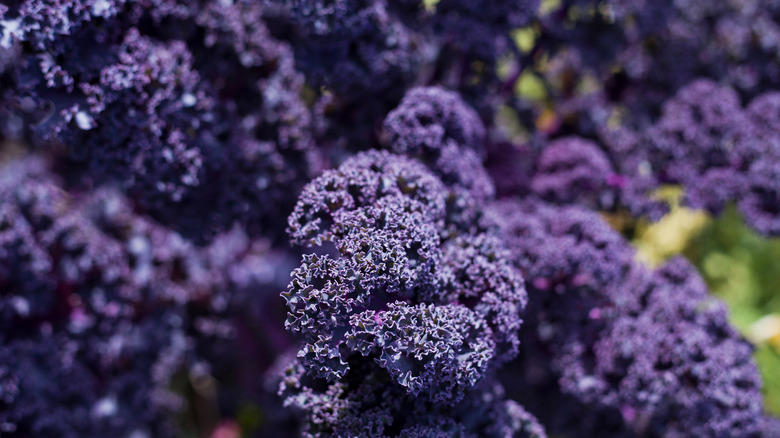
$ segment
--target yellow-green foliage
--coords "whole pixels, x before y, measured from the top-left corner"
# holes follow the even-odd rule
[[[780,239],[767,239],[757,234],[745,226],[741,218],[732,207],[722,217],[707,226],[693,239],[685,250],[685,254],[698,266],[714,293],[725,300],[731,308],[733,321],[743,333],[758,344],[756,358],[764,378],[766,408],[780,415],[780,324],[773,322],[780,318]]]
[[[677,187],[666,187],[659,190],[655,197],[666,201],[670,206],[670,212],[659,221],[655,223],[650,223],[641,220],[637,225],[636,234],[633,244],[637,247],[637,259],[650,266],[658,266],[673,255],[681,253],[689,244],[692,238],[708,224],[710,219],[706,213],[681,206],[680,202],[683,192]]]

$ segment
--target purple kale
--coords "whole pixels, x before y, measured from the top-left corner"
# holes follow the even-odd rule
[[[11,376],[16,391],[4,399],[0,423],[9,436],[49,435],[60,436],[98,436],[139,433],[174,437],[175,429],[170,415],[181,407],[181,399],[168,390],[173,373],[183,366],[189,347],[181,326],[182,316],[175,291],[166,287],[172,283],[149,283],[155,273],[134,271],[131,266],[133,248],[102,233],[83,213],[80,208],[36,162],[12,162],[13,170],[6,169],[0,188],[4,208],[2,222],[2,265],[13,269],[0,271],[0,284],[4,285],[0,297],[3,333],[0,337],[3,374]],[[180,274],[162,269],[156,280],[173,279]],[[164,266],[167,260],[151,260]]]
[[[568,137],[551,142],[545,147],[536,164],[536,169],[531,185],[533,192],[541,198],[553,203],[566,204],[575,203],[593,208],[602,207],[609,210],[614,202],[615,195],[610,193],[611,186],[618,186],[621,177],[614,173],[608,157],[594,142],[574,137]]]
[[[495,438],[511,436],[526,438],[546,438],[544,431],[535,418],[514,402],[503,400],[503,388],[493,381],[487,381],[461,401],[454,405],[432,403],[422,398],[415,398],[401,391],[387,380],[387,376],[366,369],[352,379],[337,382],[320,388],[308,381],[302,369],[293,365],[287,368],[280,384],[280,392],[286,396],[286,403],[308,413],[303,436],[309,438],[321,438],[333,436],[365,436],[374,438],[395,437],[452,437],[471,438],[482,437]]]
[[[407,27],[391,3],[383,0],[366,1],[360,0],[340,0],[333,2],[316,1],[277,2],[288,8],[286,16],[296,27],[299,34],[295,39],[296,61],[313,85],[327,87],[343,98],[354,99],[360,96],[381,94],[408,83],[413,77],[424,55],[422,48],[425,44],[415,31]]]
[[[475,222],[485,207],[495,196],[495,188],[492,181],[481,163],[477,153],[469,149],[458,148],[450,146],[444,149],[436,163],[428,164],[429,168],[439,177],[449,190],[446,195],[447,205],[447,221],[450,227],[473,232],[470,228],[471,224]]]
[[[753,99],[747,107],[745,111],[755,135],[763,139],[768,141],[777,135],[776,132],[780,119],[780,92],[774,91],[769,91]]]
[[[777,438],[780,433],[780,419],[767,416],[763,423],[763,431],[762,438]]]
[[[371,7],[382,2],[346,0],[327,1],[319,0],[312,1],[300,1],[292,2],[289,8],[290,17],[306,34],[321,37],[339,38],[350,37],[357,33],[361,33],[371,29],[371,17],[374,12]]]
[[[551,60],[564,57],[577,58],[578,63],[562,77],[563,87],[551,81],[549,90],[555,96],[551,99],[556,107],[569,103],[591,101],[599,104],[580,106],[575,113],[565,115],[563,123],[568,127],[575,127],[579,134],[589,135],[594,127],[604,126],[609,118],[618,114],[633,127],[643,129],[653,122],[664,103],[674,93],[698,78],[708,78],[737,90],[743,99],[749,99],[765,90],[777,87],[780,71],[776,67],[778,34],[777,3],[771,2],[758,5],[757,1],[729,2],[619,1],[559,1],[552,11],[539,17],[544,27],[533,49],[551,54]],[[591,87],[594,76],[598,85]],[[545,77],[551,71],[543,68]]]
[[[183,6],[164,1],[141,4],[94,3],[106,13],[89,26],[77,20],[62,32],[39,16],[39,2],[29,1],[13,15],[30,24],[32,35],[25,37],[19,64],[15,68],[14,93],[8,97],[15,117],[30,121],[36,138],[62,147],[70,160],[67,171],[86,172],[98,182],[116,182],[154,217],[202,244],[238,223],[255,235],[280,230],[281,224],[271,210],[292,207],[285,191],[298,189],[316,166],[309,130],[310,116],[299,95],[303,77],[295,71],[290,47],[272,38],[264,24],[261,4],[243,1],[227,4],[212,1]],[[37,45],[26,44],[34,35],[43,42]]]
[[[660,182],[688,185],[699,175],[710,169],[728,167],[737,160],[740,146],[738,142],[739,130],[745,123],[739,97],[732,89],[720,86],[712,81],[699,80],[689,84],[664,105],[662,117],[647,134],[648,146],[647,151],[649,164]]]
[[[486,214],[486,221],[489,226],[497,226],[506,245],[511,252],[511,260],[521,271],[529,286],[538,291],[545,291],[552,296],[573,291],[599,292],[604,286],[620,279],[629,269],[632,263],[633,251],[623,238],[595,213],[576,206],[557,207],[528,197],[524,201],[508,200],[500,201],[492,205]]]
[[[373,357],[379,367],[386,369],[391,377],[400,385],[416,396],[422,393],[430,393],[432,402],[454,403],[465,397],[465,390],[472,388],[483,378],[494,355],[495,346],[492,339],[492,332],[483,318],[466,307],[454,305],[423,305],[411,306],[400,303],[390,303],[384,311],[365,311],[351,317],[351,330],[347,335],[347,346],[365,356]]]
[[[367,152],[344,163],[339,169],[327,172],[305,188],[290,220],[290,236],[309,237],[310,243],[319,244],[324,240],[332,240],[343,257],[338,259],[314,255],[305,256],[303,265],[293,273],[293,280],[284,296],[290,309],[287,327],[304,336],[308,343],[300,353],[309,355],[308,361],[319,364],[319,375],[340,378],[349,368],[339,352],[345,331],[354,325],[351,316],[368,309],[382,309],[395,300],[430,295],[435,287],[439,250],[439,238],[436,226],[435,202],[423,202],[428,198],[439,195],[438,204],[442,206],[440,183],[418,163],[384,152]]]
[[[103,290],[105,294],[127,294],[116,287],[125,273],[121,248],[104,239],[83,218],[71,211],[69,200],[39,160],[6,163],[0,187],[0,195],[3,199],[3,262],[3,282],[6,286],[4,296],[4,316],[11,317],[2,324],[9,328],[28,318],[32,320],[55,318],[60,324],[67,325],[74,309],[85,310],[76,303],[61,307],[57,291],[62,289],[65,298],[74,293],[90,294],[90,288],[95,287]]]
[[[747,436],[759,436],[762,417],[760,398],[760,378],[751,357],[752,348],[729,326],[724,305],[708,297],[706,286],[687,262],[677,257],[649,276],[640,272],[631,280],[617,287],[616,294],[632,294],[632,300],[620,303],[617,316],[593,345],[562,359],[565,364],[561,384],[564,391],[575,394],[587,402],[598,403],[618,408],[624,419],[637,433],[655,436],[666,436],[682,433],[693,433],[711,436],[732,436],[737,433]],[[578,354],[582,358],[573,360]]]
[[[133,211],[133,203],[116,190],[98,189],[86,195],[64,191],[58,178],[49,173],[43,160],[26,159],[5,164],[0,182],[2,205],[0,220],[0,328],[0,355],[10,355],[0,366],[0,379],[3,383],[0,423],[8,436],[94,436],[143,434],[147,436],[178,436],[180,432],[174,418],[185,407],[182,395],[172,390],[174,375],[193,369],[206,357],[234,341],[239,317],[225,314],[247,300],[244,289],[258,287],[269,281],[249,277],[245,270],[251,269],[255,278],[263,275],[254,259],[260,257],[267,270],[273,259],[238,236],[219,236],[212,247],[199,248],[165,227]]]
[[[682,88],[673,98],[666,102],[660,119],[642,134],[625,129],[606,131],[602,134],[622,174],[627,176],[623,180],[622,201],[633,211],[656,211],[647,199],[653,190],[665,184],[681,185],[685,192],[685,203],[692,207],[705,209],[715,214],[721,213],[729,202],[736,200],[745,191],[751,163],[763,155],[772,155],[767,151],[762,151],[761,128],[754,127],[750,114],[742,109],[739,98],[735,91],[708,80],[700,79]]]
[[[333,436],[347,436],[361,433],[373,437],[382,437],[386,429],[392,425],[396,413],[401,410],[406,395],[401,389],[387,381],[388,376],[367,370],[352,381],[339,381],[318,389],[314,382],[310,382],[301,363],[294,362],[284,369],[279,386],[279,394],[285,396],[285,406],[293,406],[306,412],[305,426],[302,435],[307,438],[323,438]]]
[[[416,158],[427,166],[451,190],[447,196],[448,208],[447,220],[457,226],[464,226],[474,221],[485,204],[494,197],[495,187],[480,162],[485,148],[485,128],[478,116],[460,97],[457,93],[437,87],[421,87],[410,90],[398,106],[388,114],[384,121],[384,143],[390,150]]]
[[[567,366],[564,360],[573,351],[577,352],[597,339],[615,305],[607,293],[609,287],[622,279],[631,268],[633,249],[595,213],[573,206],[559,207],[531,198],[523,200],[503,200],[492,205],[485,216],[487,224],[500,230],[500,235],[511,252],[509,260],[521,271],[527,282],[529,294],[529,306],[522,315],[524,319],[520,358],[506,367],[511,370],[518,368],[529,373],[511,385],[529,385],[520,391],[525,402],[537,409],[542,400],[547,400],[560,390],[557,382]],[[562,408],[555,416],[545,415],[554,430],[568,430],[567,410]],[[585,428],[592,415],[597,415],[597,410],[589,411],[588,416],[583,416],[580,409],[575,416],[574,430]],[[545,395],[540,401],[530,395],[538,392]]]
[[[237,223],[254,235],[269,231],[282,232],[283,220],[276,210],[289,211],[294,201],[290,192],[295,193],[318,167],[317,154],[313,149],[310,130],[310,114],[300,96],[304,78],[295,69],[290,46],[273,39],[261,20],[262,8],[255,2],[237,2],[232,5],[212,4],[197,19],[207,36],[197,48],[197,64],[201,73],[208,79],[219,99],[219,107],[225,113],[220,115],[218,129],[209,133],[208,151],[219,154],[213,157],[208,180],[216,183],[216,190],[208,190],[207,203],[201,202],[200,193],[195,193],[186,211],[195,215],[206,214],[224,230]],[[224,139],[220,147],[226,151],[220,154],[213,138]],[[195,27],[191,39],[196,41],[200,31]]]
[[[293,280],[284,296],[290,310],[287,322],[288,329],[300,335],[309,343],[305,349],[314,362],[336,361],[324,369],[323,373],[341,373],[346,371],[345,364],[340,363],[338,349],[326,343],[341,344],[346,340],[336,333],[355,325],[350,316],[368,309],[382,309],[393,301],[417,295],[426,296],[435,293],[436,271],[439,261],[438,236],[434,227],[424,221],[413,222],[415,217],[425,219],[418,213],[392,215],[390,211],[365,207],[354,212],[354,216],[364,223],[355,227],[342,239],[337,240],[337,249],[346,258],[336,259],[312,254],[304,257],[302,266],[293,272]],[[392,197],[383,199],[396,200]]]
[[[746,110],[742,109],[738,95],[731,89],[707,80],[697,80],[679,91],[677,95],[665,104],[662,117],[638,139],[630,135],[613,143],[626,175],[635,175],[627,186],[652,187],[662,184],[680,184],[685,190],[685,200],[688,205],[719,214],[729,202],[738,201],[740,210],[750,225],[761,233],[772,235],[778,233],[776,201],[778,189],[776,164],[780,141],[771,127],[777,124],[778,112],[777,97],[771,92],[754,100]],[[644,141],[648,147],[643,149]]]
[[[542,374],[552,374],[539,380],[557,380],[560,392],[595,408],[580,421],[583,426],[589,421],[587,415],[603,415],[609,411],[619,413],[620,423],[638,435],[661,436],[692,430],[708,436],[731,436],[737,431],[756,437],[761,420],[760,381],[751,357],[751,347],[729,326],[723,305],[708,296],[706,287],[690,265],[677,258],[655,272],[651,272],[633,262],[631,248],[595,214],[570,207],[552,207],[530,200],[501,202],[486,217],[501,228],[509,245],[514,251],[514,262],[529,279],[531,298],[524,337],[525,353],[519,365],[529,370],[549,366]]]
[[[446,301],[458,303],[467,303],[486,319],[494,334],[496,355],[496,361],[503,361],[511,359],[517,355],[520,340],[517,334],[522,323],[520,315],[527,302],[523,278],[511,262],[512,256],[502,241],[494,233],[485,233],[477,235],[465,235],[454,238],[443,244],[442,264],[445,271],[443,288],[446,292]]]
[[[668,211],[659,189],[679,187],[685,205],[718,215],[733,204],[755,231],[780,236],[780,93],[780,0],[709,2],[680,0],[438,1],[406,0],[15,0],[0,5],[0,436],[220,436],[443,438],[579,436],[648,437],[707,436],[774,436],[778,424],[761,412],[760,381],[749,345],[728,322],[727,312],[688,262],[676,257],[654,271],[637,263],[630,243],[637,219],[656,220]],[[622,221],[620,233],[609,226],[598,210]]]
[[[525,196],[530,193],[530,187],[535,159],[538,154],[535,147],[529,144],[516,144],[505,140],[490,144],[485,165],[486,170],[494,183],[497,197],[501,198],[509,196]]]
[[[130,29],[117,48],[117,63],[106,66],[96,73],[95,83],[82,82],[78,85],[85,97],[84,103],[61,109],[41,127],[42,135],[51,135],[67,145],[74,155],[90,160],[98,178],[115,178],[121,181],[137,181],[131,190],[152,194],[169,202],[179,202],[189,191],[202,184],[204,155],[192,144],[192,138],[185,131],[196,131],[204,122],[202,113],[210,110],[213,104],[199,87],[201,79],[192,66],[192,56],[183,43],[161,44],[140,35],[136,29]],[[190,102],[200,101],[200,107],[191,108]]]
[[[748,149],[743,167],[744,176],[742,180],[743,187],[738,198],[738,206],[747,223],[759,232],[768,235],[780,235],[780,178],[780,168],[778,164],[780,157],[780,135],[776,132],[780,122],[780,94],[775,92],[769,92],[754,99],[746,109],[747,116],[750,120],[755,147]]]
[[[618,189],[619,199],[616,204],[626,209],[635,217],[646,217],[653,221],[657,221],[669,211],[669,206],[665,203],[653,198],[653,194],[659,187],[659,182],[643,148],[645,140],[641,133],[625,127],[620,127],[616,129],[603,128],[599,133],[606,150],[617,171],[614,181],[610,181]]]
[[[688,205],[694,208],[702,209],[714,213],[721,213],[726,205],[738,198],[740,194],[745,192],[746,184],[746,179],[744,173],[739,172],[732,168],[716,168],[707,171],[700,175],[686,186],[686,195],[685,200]]]
[[[295,207],[288,221],[288,232],[293,242],[318,245],[334,237],[332,228],[339,225],[340,218],[346,212],[370,205],[387,196],[400,196],[416,202],[410,205],[414,208],[419,207],[420,213],[429,216],[432,221],[442,220],[445,210],[444,189],[440,181],[436,178],[421,164],[386,152],[371,151],[354,156],[337,169],[327,171],[307,185],[303,190]]]
[[[95,0],[55,1],[23,0],[3,5],[0,9],[0,28],[2,32],[0,39],[0,48],[8,49],[26,44],[30,46],[36,51],[49,52],[49,58],[67,54],[62,50],[67,47],[61,44],[61,38],[82,32],[86,28],[94,24],[103,25],[106,20],[114,18],[124,8],[125,0]],[[53,75],[46,78],[55,82],[58,77],[66,83],[73,84],[73,78],[60,68],[51,65]]]
[[[435,29],[446,43],[458,47],[465,52],[473,55],[480,59],[491,60],[513,49],[509,34],[512,30],[529,25],[535,17],[540,4],[539,0],[524,0],[512,2],[507,2],[491,0],[471,1],[455,0],[441,0],[435,4],[435,11],[432,18],[435,23]]]
[[[421,438],[425,437],[434,438],[446,438],[453,437],[460,438],[466,436],[466,432],[463,427],[456,424],[452,421],[441,420],[436,422],[432,421],[435,425],[416,425],[402,430],[399,436],[401,438]]]
[[[703,13],[690,17],[706,24],[708,19],[716,24],[703,27],[714,34],[709,43],[708,51],[720,55],[726,64],[724,75],[730,83],[747,95],[755,95],[765,90],[776,87],[780,78],[780,71],[774,65],[777,59],[776,49],[780,46],[780,23],[777,18],[780,4],[773,0],[766,2],[747,1],[720,5],[707,5],[710,7],[701,7]],[[721,65],[720,70],[724,70]]]
[[[475,111],[464,102],[457,93],[438,87],[419,87],[409,90],[401,102],[384,120],[385,142],[393,152],[417,158],[424,162],[435,163],[444,149],[451,144],[476,151],[480,155],[484,155],[485,139],[485,128]]]
[[[451,405],[462,401],[497,365],[516,356],[521,310],[527,305],[522,277],[507,261],[508,254],[499,240],[487,232],[450,238],[443,207],[448,190],[421,163],[383,151],[368,151],[349,159],[336,170],[328,171],[305,187],[290,220],[289,234],[299,242],[320,245],[330,240],[339,256],[306,254],[284,296],[288,306],[287,328],[303,340],[296,366],[312,377],[326,379],[334,388],[351,380],[365,367],[382,369],[406,397]],[[385,409],[393,409],[389,400],[378,405]],[[313,404],[298,404],[312,414]]]
[[[157,411],[160,407],[158,403],[151,404],[147,398],[145,407],[137,401],[138,395],[151,390],[147,382],[138,381],[143,371],[139,370],[133,375],[127,373],[123,379],[112,379],[104,381],[80,359],[79,344],[60,336],[42,335],[28,340],[22,340],[0,346],[0,355],[3,363],[0,367],[12,380],[11,396],[1,401],[0,430],[7,436],[31,436],[96,437],[111,434],[153,433],[173,436],[159,420]]]
[[[422,297],[435,294],[434,289],[439,279],[437,274],[438,262],[440,255],[440,237],[430,217],[424,214],[424,206],[405,197],[386,197],[377,202],[375,206],[361,208],[349,214],[343,215],[334,227],[344,230],[334,244],[342,255],[355,259],[354,269],[364,273],[388,292],[405,296],[413,290],[416,296]]]
[[[751,165],[746,176],[747,193],[743,194],[738,204],[740,212],[744,215],[746,222],[757,231],[766,235],[780,235],[780,147],[775,145],[773,153],[767,153]]]

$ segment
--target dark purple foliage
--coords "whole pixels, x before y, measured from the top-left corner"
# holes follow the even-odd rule
[[[714,213],[720,213],[728,201],[733,200],[740,191],[742,183],[740,171],[745,165],[746,156],[750,155],[754,142],[750,139],[748,122],[743,113],[738,95],[731,88],[721,86],[709,80],[700,79],[686,86],[664,104],[661,118],[653,125],[640,134],[624,128],[614,131],[605,131],[602,135],[622,175],[622,203],[626,204],[632,212],[647,213],[654,219],[658,217],[657,208],[645,200],[661,185],[681,185],[686,191],[686,202],[694,207],[705,208]]]
[[[731,436],[738,432],[747,436],[760,436],[761,406],[756,396],[760,391],[759,375],[751,360],[752,348],[728,325],[724,305],[708,297],[703,282],[682,259],[674,259],[652,274],[638,273],[621,287],[630,288],[636,302],[621,304],[617,317],[588,350],[592,351],[592,360],[583,356],[581,366],[574,366],[570,357],[561,383],[564,391],[619,409],[627,423],[632,423],[634,429],[656,436],[680,433],[693,433],[711,436]]]
[[[431,221],[442,220],[446,209],[443,184],[418,162],[385,152],[370,151],[355,156],[343,164],[338,169],[328,170],[308,184],[301,192],[298,202],[288,220],[288,233],[294,243],[306,243],[319,245],[324,241],[331,240],[337,230],[345,228],[338,223],[345,213],[364,207],[368,207],[385,197],[397,197],[401,203],[400,198],[407,198],[411,209],[429,217]]]
[[[437,87],[412,88],[404,97],[399,106],[389,113],[384,121],[383,143],[393,152],[413,157],[425,164],[444,184],[450,191],[444,196],[447,201],[447,220],[460,228],[474,221],[483,207],[495,194],[495,187],[481,164],[486,142],[484,126],[474,110],[465,103],[457,93]]]
[[[490,381],[484,382],[478,389],[469,393],[465,399],[454,405],[432,403],[422,398],[412,397],[387,380],[387,376],[364,369],[353,378],[331,384],[320,389],[301,383],[307,380],[301,367],[294,365],[287,368],[280,384],[282,393],[288,394],[287,404],[306,410],[308,419],[303,433],[303,437],[354,436],[381,437],[392,436],[411,438],[424,437],[497,438],[510,436],[524,438],[546,438],[545,432],[535,418],[514,402],[503,399],[503,390],[498,383]]]
[[[524,290],[524,279],[511,263],[511,254],[501,240],[492,233],[483,233],[478,235],[468,235],[456,237],[444,243],[442,250],[443,287],[446,301],[458,303],[474,303],[474,309],[484,317],[494,333],[496,361],[502,361],[512,359],[518,352],[519,338],[513,334],[519,331],[522,321],[519,317],[519,310],[525,307],[527,303],[525,295],[517,292]]]
[[[669,210],[659,196],[669,185],[681,188],[683,204],[717,215],[732,205],[762,235],[780,235],[780,93],[780,0],[701,1],[661,0],[464,1],[378,0],[14,0],[0,4],[0,436],[18,437],[266,436],[428,438],[586,437],[776,437],[777,421],[761,413],[760,381],[749,344],[729,325],[724,305],[712,297],[694,268],[678,256],[654,271],[638,263],[630,242],[643,219],[657,220]]]
[[[314,87],[326,86],[340,96],[354,98],[390,90],[411,80],[424,57],[425,41],[401,20],[399,11],[395,10],[393,2],[356,0],[275,2],[286,8],[286,17],[295,26],[299,34],[295,39],[296,60]]]
[[[431,401],[448,403],[461,400],[464,395],[464,389],[472,388],[483,377],[494,355],[495,346],[492,339],[492,333],[484,319],[464,306],[423,304],[412,306],[401,303],[390,303],[384,311],[365,311],[350,317],[352,329],[347,334],[347,347],[367,357],[374,357],[377,365],[387,370],[393,380],[416,396],[423,392],[431,393]]]
[[[328,171],[305,187],[290,221],[290,233],[294,240],[316,245],[331,241],[341,256],[306,254],[284,296],[289,309],[286,327],[303,340],[297,366],[313,377],[324,378],[332,390],[356,378],[364,367],[381,369],[409,397],[436,403],[458,404],[498,365],[514,357],[518,349],[519,314],[526,303],[523,279],[506,260],[508,254],[496,236],[486,233],[449,238],[442,208],[447,191],[438,179],[416,161],[382,151],[369,151],[352,157],[335,170]],[[288,401],[316,415],[315,406],[288,394]],[[381,403],[381,409],[393,409],[390,400]],[[327,422],[343,421],[340,416]]]
[[[486,223],[490,226],[497,226],[501,231],[501,238],[511,252],[511,260],[521,271],[528,284],[536,290],[557,294],[580,290],[601,293],[604,286],[620,279],[632,264],[633,251],[623,238],[595,213],[576,206],[557,207],[531,198],[522,201],[506,200],[492,204],[486,215]]]
[[[773,92],[768,92],[754,99],[746,109],[752,131],[752,148],[748,150],[742,169],[744,173],[741,196],[737,198],[739,209],[748,224],[761,233],[769,235],[780,235],[780,173],[780,135],[777,129],[780,125],[780,94]]]
[[[435,12],[433,18],[435,29],[447,43],[458,47],[468,53],[485,60],[493,59],[508,51],[512,51],[512,42],[509,36],[509,32],[517,28],[529,25],[534,17],[539,6],[539,0],[521,0],[509,2],[497,0],[482,0],[478,1],[458,0],[441,0],[435,4]]]
[[[27,159],[5,166],[0,185],[2,212],[0,219],[0,323],[1,379],[3,383],[0,423],[8,436],[180,436],[173,414],[180,412],[186,403],[172,385],[175,374],[190,370],[208,356],[214,369],[224,365],[212,355],[234,341],[241,324],[237,305],[254,302],[245,296],[247,287],[255,294],[273,280],[262,278],[261,266],[281,265],[261,246],[254,248],[240,232],[216,237],[213,247],[200,248],[159,224],[133,212],[130,201],[116,190],[100,189],[86,195],[68,194],[40,160]],[[235,358],[235,350],[222,359]],[[286,347],[286,340],[275,351]]]
[[[615,194],[610,194],[610,188],[620,185],[622,177],[615,174],[607,156],[595,143],[575,137],[568,137],[551,142],[545,147],[536,164],[536,170],[531,185],[533,192],[541,198],[553,203],[566,204],[574,203],[594,208],[601,206],[606,209],[610,209],[614,203]]]
[[[620,414],[623,426],[641,436],[670,436],[691,431],[706,436],[731,436],[737,433],[758,437],[762,420],[759,375],[751,359],[752,348],[728,325],[724,305],[708,297],[706,287],[690,265],[681,259],[674,259],[657,271],[651,272],[633,262],[631,248],[595,214],[572,207],[554,207],[528,200],[521,202],[503,201],[487,217],[502,229],[517,265],[528,279],[531,298],[524,339],[525,349],[518,366],[531,369],[548,362],[562,392],[585,404],[599,406],[592,415],[599,415],[599,409],[610,409]]]
[[[451,145],[476,151],[480,155],[484,155],[485,139],[485,128],[478,116],[460,97],[457,93],[439,87],[411,88],[396,108],[388,114],[384,121],[385,142],[393,152],[415,157],[427,163],[435,164],[444,149]]]
[[[728,167],[738,159],[739,147],[738,141],[739,129],[745,127],[739,96],[730,88],[722,87],[711,81],[699,80],[688,85],[677,93],[674,98],[664,104],[662,116],[656,124],[646,133],[648,162],[652,171],[661,183],[676,183],[687,185],[699,175],[710,169]]]
[[[135,226],[128,242],[105,234],[80,211],[37,162],[21,163],[4,175],[0,190],[4,210],[2,220],[2,289],[0,351],[4,358],[0,367],[13,383],[9,394],[4,397],[0,416],[3,432],[15,436],[98,436],[139,433],[145,436],[174,436],[169,414],[181,407],[181,399],[168,390],[172,375],[184,365],[190,346],[185,332],[181,303],[198,289],[191,287],[200,265],[183,265],[180,273],[171,272],[178,259],[192,260],[183,241],[178,245],[165,238],[167,231]],[[155,242],[156,255],[146,241],[157,230],[165,240]]]
[[[729,203],[736,202],[747,223],[764,235],[774,235],[778,233],[777,195],[778,191],[776,163],[780,154],[780,140],[775,129],[780,112],[777,95],[771,92],[758,97],[744,110],[734,89],[701,78],[686,86],[664,104],[662,115],[658,121],[641,133],[624,128],[601,132],[608,149],[623,176],[616,176],[615,183],[619,189],[617,205],[625,205],[633,214],[644,213],[654,220],[661,212],[656,204],[649,198],[653,191],[664,185],[679,185],[684,189],[686,205],[719,215]]]
[[[748,224],[761,233],[769,235],[780,235],[780,147],[775,145],[773,153],[764,155],[749,167],[746,177],[747,193],[743,195],[739,201],[739,210],[744,216]]]
[[[99,1],[91,6],[42,4],[31,0],[6,16],[31,25],[13,43],[21,45],[27,62],[16,65],[16,93],[6,97],[18,117],[33,119],[36,136],[65,147],[69,158],[84,163],[96,181],[116,181],[154,216],[202,243],[237,223],[256,234],[268,229],[277,218],[268,212],[288,205],[282,191],[296,188],[316,164],[311,149],[309,112],[298,95],[303,79],[294,69],[291,48],[271,37],[261,18],[262,7],[253,2],[207,3],[198,8],[160,2],[154,9]],[[100,10],[99,26],[84,24],[94,10]],[[42,23],[36,14],[43,14],[49,22]]]

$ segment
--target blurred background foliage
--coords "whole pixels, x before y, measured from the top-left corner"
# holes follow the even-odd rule
[[[755,357],[763,377],[766,409],[776,415],[780,415],[780,239],[760,236],[746,226],[736,209],[731,206],[717,219],[702,211],[682,206],[683,192],[679,187],[666,187],[656,194],[671,206],[670,212],[658,222],[636,221],[627,215],[605,213],[605,219],[630,239],[637,248],[637,258],[651,266],[658,266],[674,255],[683,254],[698,268],[714,295],[725,301],[729,307],[731,322],[756,346]],[[544,55],[532,57],[532,65],[525,68],[515,81],[514,90],[516,96],[536,108],[535,126],[539,131],[556,130],[562,116],[553,106],[549,90],[561,88],[549,75],[549,58]],[[506,106],[497,112],[496,121],[516,143],[530,141],[529,134],[520,126],[517,113]],[[513,31],[513,38],[520,52],[526,54],[532,50],[540,32],[537,27],[531,26]],[[587,95],[593,87],[594,78],[584,75],[577,87],[578,94]],[[543,15],[559,8],[560,0],[542,0],[539,11]],[[618,112],[610,115],[610,122],[621,119],[622,115]],[[498,72],[510,71],[499,61]],[[427,4],[435,7],[436,0],[428,0]]]

